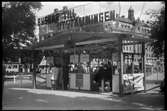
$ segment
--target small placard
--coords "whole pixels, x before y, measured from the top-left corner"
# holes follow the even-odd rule
[[[89,55],[87,54],[81,54],[80,57],[80,61],[81,63],[88,62],[89,62]]]

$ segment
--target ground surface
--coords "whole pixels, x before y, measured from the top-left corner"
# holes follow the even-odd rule
[[[33,109],[42,109],[67,110],[97,110],[103,110],[108,109],[115,110],[119,109],[120,110],[129,110],[129,109],[133,110],[137,110],[137,109],[141,110],[145,109],[146,110],[162,110],[164,105],[164,96],[160,94],[156,90],[153,92],[141,93],[129,95],[123,96],[125,97],[120,97],[114,94],[110,93],[97,93],[93,92],[77,91],[69,91],[42,89],[33,89],[32,86],[32,81],[28,80],[24,80],[22,85],[20,85],[20,81],[16,81],[15,85],[12,81],[5,82],[5,86],[3,92],[3,100],[2,105],[3,103],[3,109],[10,109],[14,110],[21,109],[21,110],[26,109],[28,110]]]

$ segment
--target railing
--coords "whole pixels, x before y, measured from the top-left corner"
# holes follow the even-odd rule
[[[31,79],[32,78],[32,74],[25,75],[21,74],[23,75],[19,74],[21,75],[5,75],[4,78],[7,79],[13,79],[13,83],[15,84],[16,83],[16,79],[25,79],[26,78]]]

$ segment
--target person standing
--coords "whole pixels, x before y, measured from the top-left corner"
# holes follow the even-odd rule
[[[51,82],[52,80],[52,87],[53,89],[57,89],[58,85],[58,80],[59,68],[55,66],[54,65],[51,69],[52,75]]]

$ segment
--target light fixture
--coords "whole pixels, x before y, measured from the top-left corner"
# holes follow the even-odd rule
[[[86,54],[86,52],[87,51],[83,50],[83,54]]]

